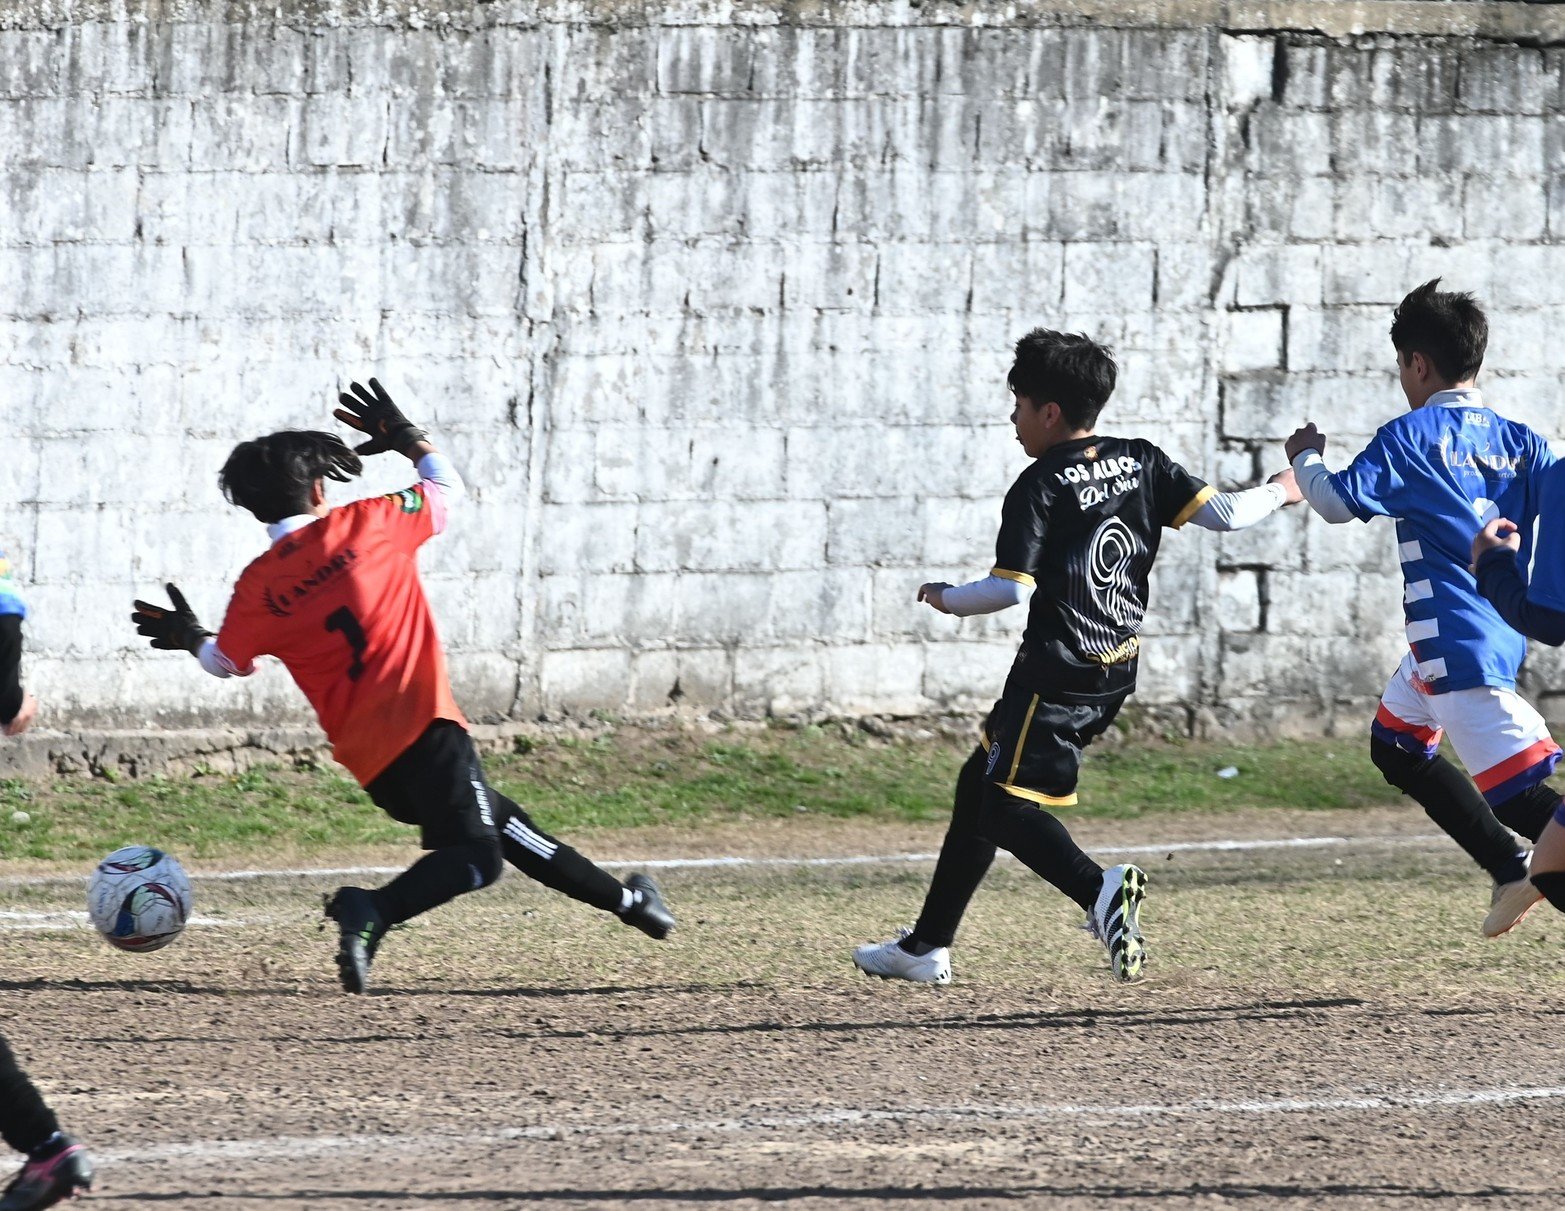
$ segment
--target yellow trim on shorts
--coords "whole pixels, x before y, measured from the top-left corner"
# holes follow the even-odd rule
[[[1216,489],[1210,485],[1205,485],[1178,514],[1170,524],[1170,528],[1177,529],[1182,527],[1210,498],[1216,494]]]
[[[1036,587],[1036,581],[1032,575],[1001,568],[995,567],[991,569],[990,576],[1010,580],[1030,588]]]
[[[1025,741],[1040,697],[1034,693],[1025,717],[1023,726],[1015,744],[1015,748],[1012,765],[1006,779],[1002,786],[1007,786],[1014,781],[1025,745]]]
[[[999,783],[1000,787],[1011,795],[1047,806],[1056,806],[1065,807],[1078,805],[1078,795],[1074,792],[1066,796],[1050,796],[1028,788],[1019,787],[1009,783]]]

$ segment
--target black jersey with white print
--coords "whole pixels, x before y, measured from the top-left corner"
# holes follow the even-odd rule
[[[1160,448],[1145,440],[1096,436],[1065,442],[1048,450],[1019,476],[1005,498],[993,574],[1033,587],[1027,627],[1010,678],[1049,701],[1094,702],[1130,692],[1135,682],[1140,631],[1147,606],[1149,574],[1159,548],[1163,527],[1180,528],[1216,491],[1171,460]]]

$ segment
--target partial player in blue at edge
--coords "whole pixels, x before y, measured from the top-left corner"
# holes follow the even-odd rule
[[[1393,518],[1404,587],[1405,631],[1408,649],[1381,698],[1371,729],[1371,757],[1388,782],[1415,800],[1495,881],[1483,934],[1493,938],[1513,928],[1540,898],[1528,875],[1528,856],[1512,832],[1536,841],[1560,798],[1545,782],[1562,755],[1538,712],[1516,693],[1516,674],[1525,655],[1525,641],[1480,593],[1469,565],[1474,535],[1495,517],[1533,518],[1544,473],[1556,462],[1543,436],[1491,409],[1476,386],[1489,335],[1485,314],[1471,294],[1439,291],[1437,278],[1408,293],[1394,313],[1391,338],[1409,411],[1384,425],[1344,470],[1331,474],[1324,461],[1325,437],[1310,422],[1289,437],[1286,449],[1307,502],[1328,523]],[[1438,753],[1442,737],[1446,735],[1469,777]]]

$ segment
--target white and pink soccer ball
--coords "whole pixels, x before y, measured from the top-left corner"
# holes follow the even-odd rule
[[[193,901],[190,880],[178,860],[158,849],[144,846],[130,846],[116,850],[100,862],[88,881],[88,913],[93,924],[110,945],[123,950],[139,952],[161,949],[180,935],[191,914]]]

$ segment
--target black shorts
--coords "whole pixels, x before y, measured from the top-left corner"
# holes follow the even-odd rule
[[[471,737],[461,725],[449,720],[436,720],[380,774],[364,788],[374,802],[397,821],[421,827],[421,847],[431,850],[471,840],[498,840],[493,795],[486,782]]]
[[[988,754],[986,778],[1017,797],[1047,806],[1071,806],[1077,802],[1076,789],[1082,750],[1111,725],[1126,698],[1122,696],[1105,702],[1070,704],[1049,702],[1026,690],[1007,686],[1004,696],[997,702],[983,725],[983,744]]]

